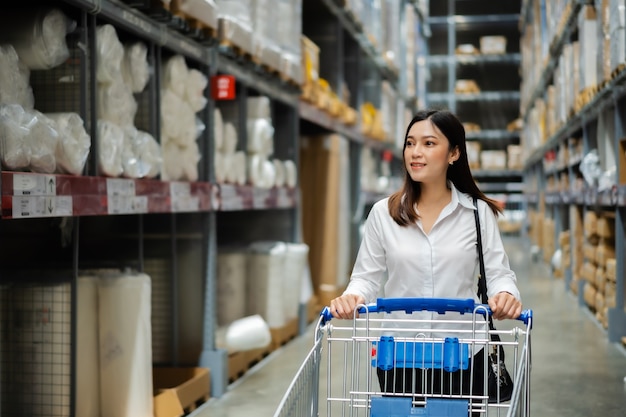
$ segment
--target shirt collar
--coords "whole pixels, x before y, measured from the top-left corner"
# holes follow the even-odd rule
[[[472,197],[468,194],[463,193],[458,190],[451,181],[448,181],[448,185],[452,192],[452,197],[451,202],[453,207],[459,204],[466,208],[471,209],[475,209],[472,199]]]

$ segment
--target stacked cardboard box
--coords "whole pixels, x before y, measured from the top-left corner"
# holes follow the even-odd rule
[[[321,305],[328,305],[331,299],[340,294],[343,289],[338,285],[341,281],[337,275],[339,230],[338,218],[340,183],[340,166],[342,143],[345,139],[338,135],[328,135],[326,136],[304,137],[301,142],[300,171],[302,198],[302,224],[304,241],[310,246],[309,259],[313,289]]]
[[[581,278],[581,271],[583,263],[583,248],[584,236],[582,211],[578,206],[572,205],[570,209],[569,217],[570,221],[570,233],[572,237],[570,241],[573,245],[571,249],[571,264],[572,274],[571,289],[576,295],[578,292],[579,284],[578,284]]]

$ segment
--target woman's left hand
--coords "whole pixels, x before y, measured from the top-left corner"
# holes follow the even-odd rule
[[[520,316],[522,309],[522,303],[511,294],[507,292],[501,292],[488,299],[488,304],[492,311],[492,317],[497,320],[510,319],[514,319]]]

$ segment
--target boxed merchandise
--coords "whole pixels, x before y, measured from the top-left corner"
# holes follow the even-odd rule
[[[487,170],[500,170],[506,168],[506,152],[502,150],[483,150],[480,154],[480,161],[482,169]]]
[[[513,170],[519,170],[523,169],[523,156],[522,147],[519,145],[507,145],[507,165],[508,169]]]
[[[480,93],[480,89],[478,85],[475,80],[469,80],[461,79],[456,81],[455,86],[455,92],[458,93],[468,94],[469,93]]]
[[[194,410],[199,402],[204,402],[209,399],[210,387],[210,373],[209,369],[196,367],[184,368],[163,368],[157,367],[153,369],[153,383],[156,393],[154,400],[154,413],[155,417],[179,417]]]
[[[461,44],[456,47],[455,52],[458,55],[477,55],[481,52],[472,44]]]
[[[480,52],[483,54],[502,54],[506,53],[506,47],[507,41],[504,36],[484,36],[479,39],[480,45]]]
[[[578,20],[578,28],[580,47],[579,65],[580,71],[580,86],[581,90],[586,88],[593,87],[598,83],[597,76],[597,66],[596,62],[598,50],[598,32],[596,8],[592,5],[584,5],[581,9]]]
[[[303,62],[302,61],[303,77],[304,83],[316,83],[319,78],[319,59],[320,49],[315,43],[305,36],[303,35],[301,39],[302,56]]]
[[[481,166],[480,161],[481,147],[481,143],[477,141],[467,141],[466,144],[468,159],[469,165],[471,169],[480,169]]]

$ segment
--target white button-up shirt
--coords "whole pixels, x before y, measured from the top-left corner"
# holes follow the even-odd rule
[[[471,196],[461,193],[449,182],[452,192],[451,201],[442,211],[428,234],[424,232],[420,219],[416,224],[404,227],[398,225],[389,214],[387,198],[375,203],[366,221],[362,241],[346,293],[362,295],[368,303],[374,302],[379,294],[380,287],[384,284],[384,298],[416,297],[431,298],[472,298],[478,303],[477,288],[479,265],[474,207]],[[521,300],[514,273],[509,266],[508,256],[505,252],[496,217],[486,203],[479,199],[478,207],[489,298],[505,290]],[[436,321],[439,314],[430,315]],[[439,327],[449,327],[441,323]]]

